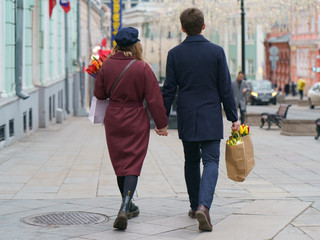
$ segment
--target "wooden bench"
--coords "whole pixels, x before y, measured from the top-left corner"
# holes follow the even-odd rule
[[[280,129],[282,126],[282,119],[285,119],[287,115],[288,110],[291,105],[292,104],[281,104],[279,107],[278,111],[275,113],[267,113],[265,112],[261,114],[261,124],[260,128],[262,128],[263,127],[265,122],[269,123],[268,124],[268,131],[273,123],[277,125]]]

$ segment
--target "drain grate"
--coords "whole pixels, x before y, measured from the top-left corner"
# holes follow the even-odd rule
[[[35,215],[26,217],[20,220],[23,222],[30,225],[43,226],[66,226],[79,225],[96,224],[104,222],[109,220],[109,217],[105,215],[95,213],[76,211],[68,211],[64,212],[54,212]]]

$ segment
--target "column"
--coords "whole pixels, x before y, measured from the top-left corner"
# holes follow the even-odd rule
[[[48,1],[39,1],[40,5],[40,36],[40,80],[43,85],[50,81],[49,70],[49,35],[50,28],[49,23],[49,8]],[[53,19],[56,15],[55,11],[56,13],[58,6],[59,8],[58,3],[53,12],[52,17]]]
[[[39,57],[39,0],[36,0],[35,3],[32,13],[32,81],[33,85],[37,86],[41,85],[39,74],[39,68],[40,64]]]
[[[15,95],[15,40],[16,42],[15,35],[15,30],[16,26],[15,19],[15,1],[11,0],[6,0],[4,4],[5,6],[5,34],[4,38],[5,38],[4,60],[5,74],[5,90],[7,95],[11,97]]]
[[[261,25],[257,25],[256,30],[256,44],[257,50],[256,74],[256,80],[262,80],[263,78],[263,70],[265,58],[264,53],[264,43],[263,45],[264,39],[264,35],[263,30]]]
[[[5,12],[5,1],[0,1],[0,43],[0,57],[1,55],[0,60],[0,95],[1,97],[5,97],[6,96],[5,89],[5,64],[4,60],[5,52]]]
[[[237,70],[236,75],[236,77],[239,69],[238,66],[241,66],[240,71],[242,68],[242,57],[241,40],[241,25],[236,28],[237,30]],[[246,68],[245,71],[246,73]]]

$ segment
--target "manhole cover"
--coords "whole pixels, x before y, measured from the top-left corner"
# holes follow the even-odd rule
[[[104,222],[109,220],[109,217],[105,215],[94,213],[85,212],[77,211],[69,211],[65,212],[56,212],[40,214],[35,215],[23,218],[21,221],[27,224],[39,226],[62,226],[79,225],[96,224]]]

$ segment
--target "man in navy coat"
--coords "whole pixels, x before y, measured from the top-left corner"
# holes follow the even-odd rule
[[[238,130],[240,125],[231,84],[231,80],[223,48],[210,42],[200,34],[205,28],[203,12],[196,8],[188,8],[182,12],[180,18],[182,29],[187,35],[186,39],[179,45],[170,50],[167,57],[166,78],[163,88],[163,98],[168,117],[176,92],[178,91],[177,109],[179,138],[181,139],[184,147],[185,161],[185,177],[191,208],[188,215],[192,218],[196,218],[199,222],[199,230],[212,231],[212,227],[210,219],[209,210],[211,206],[218,176],[218,172],[220,151],[220,141],[223,137],[222,102],[227,119],[232,122],[232,129]],[[204,167],[202,177],[200,173],[200,161],[201,157],[203,162]]]

